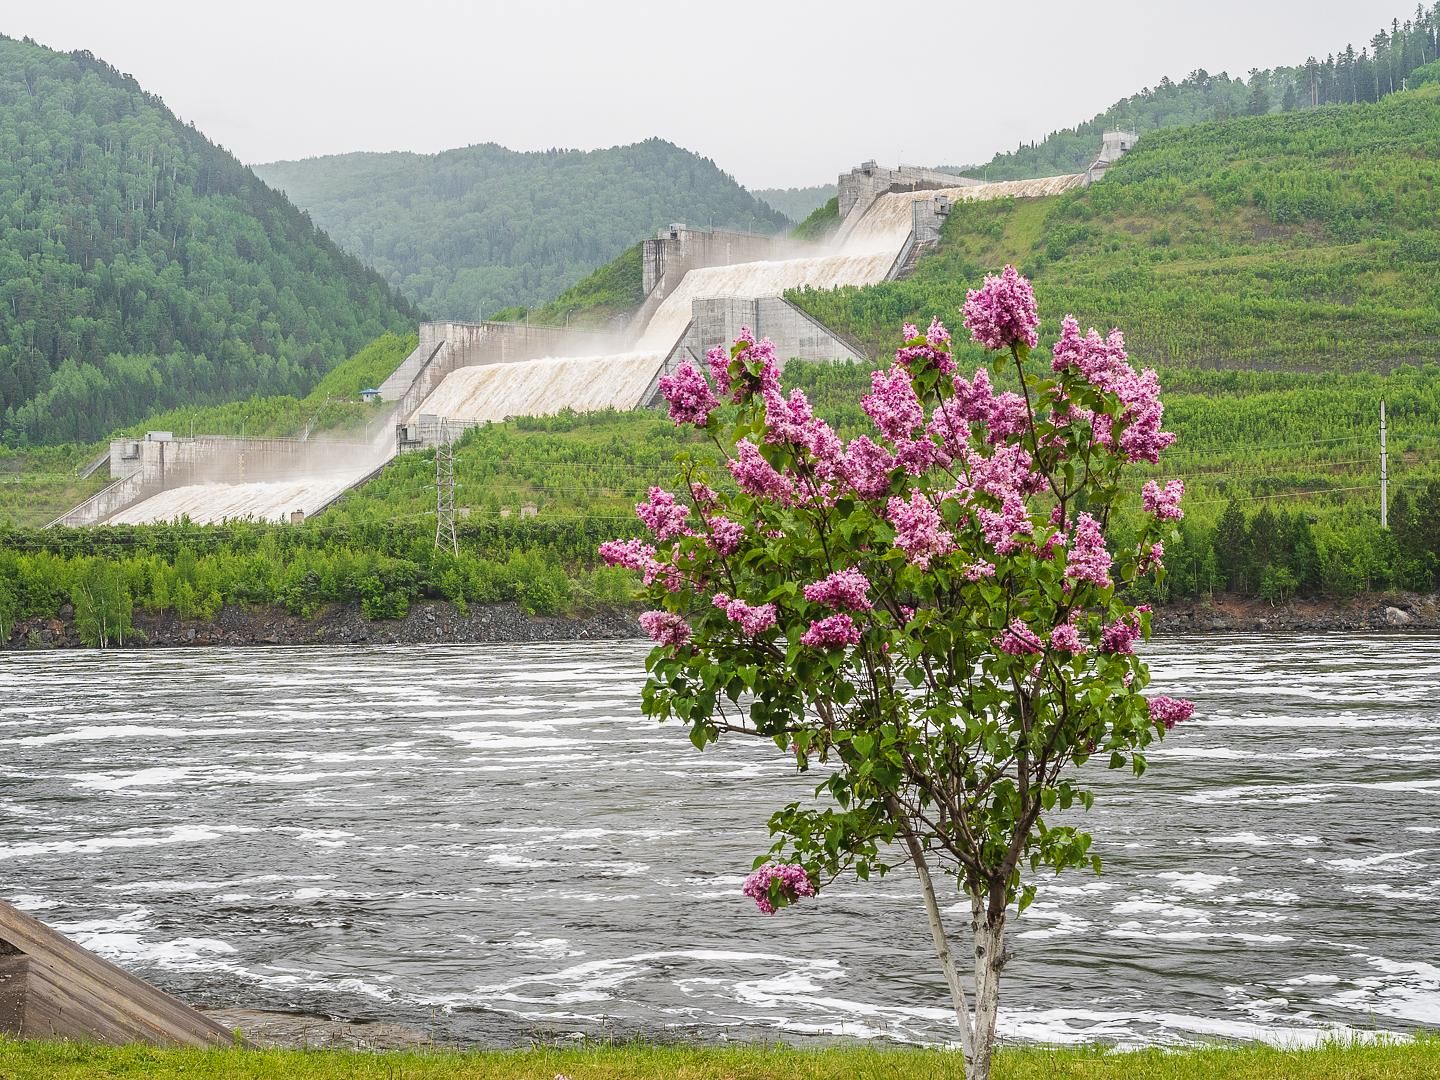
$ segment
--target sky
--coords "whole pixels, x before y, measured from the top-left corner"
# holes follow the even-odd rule
[[[369,0],[2,0],[0,32],[64,50],[88,49],[163,98],[172,110],[249,164],[354,151],[408,150],[425,153],[490,141],[519,150],[613,146],[659,136],[711,158],[751,189],[827,183],[865,158],[888,164],[969,164],[1080,121],[1166,75],[1177,80],[1196,67],[1239,74],[1367,43],[1382,23],[1413,12],[1405,0],[1211,0],[1204,4],[1143,0],[905,3],[901,7],[851,0],[665,0],[373,1]]]

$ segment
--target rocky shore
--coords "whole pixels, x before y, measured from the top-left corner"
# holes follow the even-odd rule
[[[415,603],[403,619],[368,621],[355,605],[337,605],[308,620],[273,608],[225,607],[211,620],[183,620],[173,613],[135,612],[134,634],[126,638],[125,647],[222,646],[553,642],[640,638],[635,609],[619,606],[569,616],[539,617],[528,615],[513,603],[473,607],[464,615],[448,602]],[[1275,607],[1261,600],[1218,597],[1212,602],[1195,602],[1158,607],[1152,624],[1157,635],[1253,632],[1299,633],[1440,630],[1440,594],[1365,594],[1343,604],[1302,600]],[[42,649],[83,647],[68,606],[56,618],[20,620],[3,646],[10,649]]]

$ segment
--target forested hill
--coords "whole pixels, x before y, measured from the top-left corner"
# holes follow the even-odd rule
[[[1251,70],[1247,78],[1196,70],[1176,83],[1165,77],[1158,84],[1121,100],[1102,113],[1071,128],[1054,131],[1043,140],[998,154],[984,166],[957,168],[952,171],[988,180],[1006,180],[1080,172],[1093,161],[1103,131],[1117,129],[1144,131],[1233,117],[1291,111],[1327,104],[1372,103],[1393,92],[1416,85],[1415,71],[1436,61],[1440,45],[1440,5],[1420,6],[1409,19],[1393,19],[1357,50],[1352,43],[1324,57],[1296,58],[1293,66]]]
[[[357,153],[254,166],[256,173],[310,212],[346,250],[362,258],[432,316],[475,319],[512,305],[528,305],[551,298],[656,229],[673,222],[767,232],[787,228],[789,219],[744,190],[711,161],[659,139],[596,151],[516,152],[491,143],[427,155],[408,153]]]
[[[415,311],[366,266],[340,251],[304,214],[125,75],[85,52],[64,55],[33,43],[0,37],[0,436],[10,445],[96,439],[161,407],[202,404],[258,394],[303,394],[332,366],[386,330],[409,332]]]

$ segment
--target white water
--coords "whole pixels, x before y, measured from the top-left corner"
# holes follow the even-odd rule
[[[309,456],[309,465],[296,474],[244,481],[221,477],[169,488],[113,514],[104,524],[146,524],[187,518],[196,524],[217,524],[227,520],[288,521],[296,510],[308,517],[395,456],[395,436],[390,422],[377,420],[375,432],[368,443],[329,443],[316,439]]]
[[[1051,195],[1077,185],[1082,177],[1068,176],[1034,180],[882,195],[826,249],[812,249],[793,258],[758,261],[691,270],[659,306],[630,352],[613,355],[560,357],[456,370],[421,404],[419,412],[465,421],[496,421],[508,416],[549,414],[567,409],[635,408],[664,361],[690,323],[695,299],[773,297],[797,288],[831,289],[847,285],[872,285],[884,280],[912,230],[912,203],[942,196],[963,200]]]
[[[696,754],[683,726],[655,724],[638,711],[647,647],[638,641],[559,644],[0,653],[0,894],[166,989],[199,1003],[390,1020],[430,1028],[443,1039],[524,1046],[534,1035],[800,1041],[815,1035],[949,1043],[956,1037],[912,874],[901,871],[864,884],[845,876],[797,908],[763,917],[739,891],[752,859],[769,846],[769,812],[812,793],[815,780],[771,744],[727,739]],[[1169,1044],[1251,1038],[1292,1045],[1326,1037],[1433,1029],[1440,1023],[1440,820],[1440,636],[1179,638],[1150,645],[1155,690],[1195,698],[1198,714],[1153,748],[1143,778],[1092,761],[1078,775],[1097,792],[1094,810],[1073,822],[1093,832],[1105,874],[1037,875],[1037,902],[1013,923],[999,1021],[1005,1038],[1057,1043]]]

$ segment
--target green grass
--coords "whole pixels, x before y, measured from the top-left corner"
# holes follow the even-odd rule
[[[929,1080],[954,1080],[964,1075],[959,1054],[940,1050],[853,1047],[801,1050],[776,1046],[711,1048],[632,1045],[483,1052],[197,1051],[0,1041],[0,1080],[372,1080],[552,1080],[560,1074],[575,1080]],[[1099,1049],[1009,1049],[1000,1051],[993,1070],[996,1080],[1415,1080],[1440,1075],[1440,1040],[1424,1039],[1411,1043],[1335,1046],[1300,1051],[1251,1046],[1192,1050],[1109,1053]]]
[[[1031,277],[1051,335],[1067,311],[1089,325],[1124,328],[1134,358],[1156,366],[1324,372],[1391,369],[1440,357],[1440,88],[1429,86],[1369,105],[1337,106],[1275,116],[1246,118],[1149,133],[1102,181],[1082,190],[1046,199],[956,203],[937,251],[922,259],[910,279],[863,288],[793,292],[790,297],[823,322],[880,352],[902,322],[935,312],[956,323],[958,308],[982,274],[1012,262]]]

